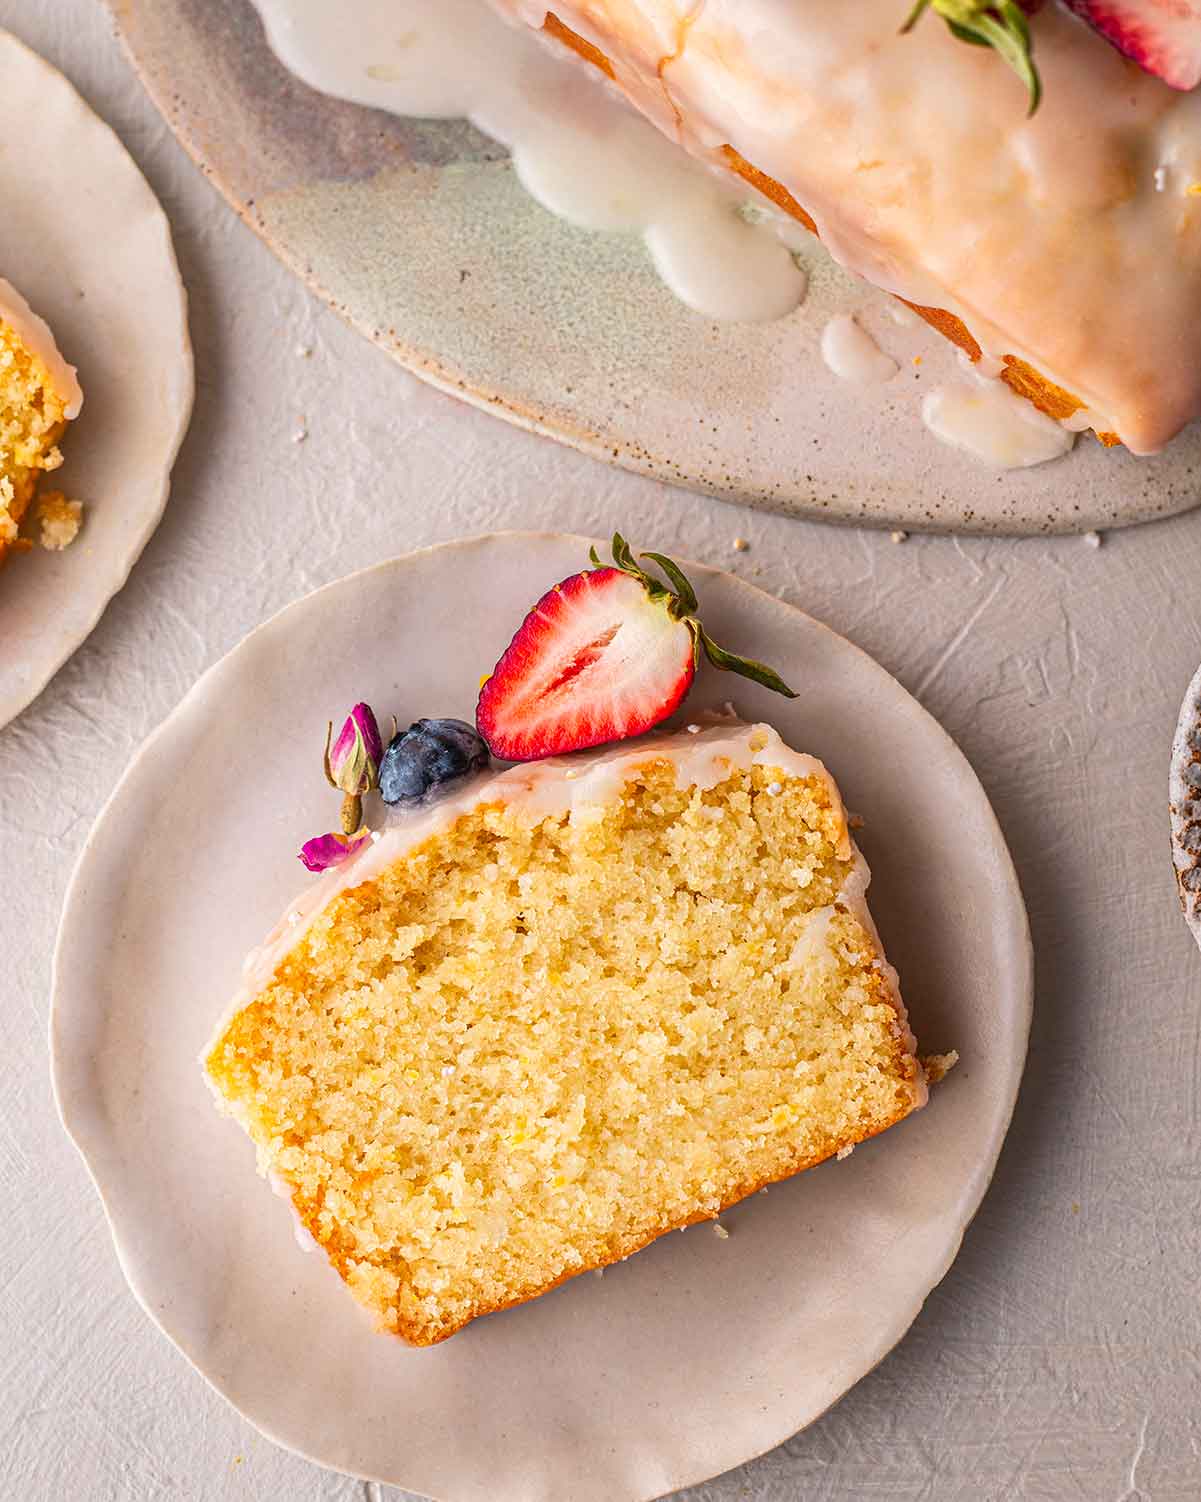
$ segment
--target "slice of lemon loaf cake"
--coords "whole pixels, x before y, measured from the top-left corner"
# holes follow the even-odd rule
[[[24,547],[18,527],[32,500],[42,475],[58,467],[63,460],[57,446],[68,422],[77,416],[83,402],[75,370],[61,357],[50,330],[11,285],[0,278],[0,563],[9,552]],[[56,494],[42,498],[47,504],[43,530],[45,544],[55,549],[64,546],[78,528],[78,504]]]
[[[583,1270],[601,1266],[882,1131],[926,1101],[926,1082],[898,990],[863,899],[870,873],[851,839],[839,792],[821,762],[788,749],[771,727],[728,722],[488,774],[394,823],[317,881],[247,965],[245,984],[204,1056],[217,1101],[255,1140],[260,1170],[290,1197],[299,1219],[380,1326],[419,1346],[439,1342],[477,1316],[529,1299]]]

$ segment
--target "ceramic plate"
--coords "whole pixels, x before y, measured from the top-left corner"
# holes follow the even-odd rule
[[[768,325],[717,324],[688,311],[658,282],[640,241],[586,232],[552,218],[523,193],[502,150],[462,123],[408,120],[317,94],[286,72],[268,48],[252,0],[110,0],[122,35],[154,99],[182,141],[235,207],[289,265],[356,326],[424,378],[510,420],[659,479],[800,515],[908,528],[1020,533],[1088,530],[1170,514],[1196,504],[1201,491],[1201,424],[1160,457],[1142,461],[1084,438],[1066,460],[1028,471],[997,472],[937,443],[922,427],[919,410],[922,393],[957,372],[952,348],[926,327],[898,328],[888,317],[889,300],[839,271],[816,244],[807,252],[810,298],[795,315]],[[879,387],[850,387],[826,370],[818,345],[829,314],[853,309],[901,364],[901,374]],[[364,29],[364,71],[378,51]],[[290,13],[295,26],[306,25],[302,6]]]
[[[825,1410],[897,1342],[952,1259],[991,1174],[1017,1091],[1031,1011],[1031,959],[1025,911],[999,827],[969,764],[936,723],[874,660],[810,618],[728,575],[695,568],[707,622],[719,639],[772,662],[805,691],[795,703],[705,670],[689,710],[734,699],[744,717],[770,717],[788,740],[825,758],[866,823],[862,844],[875,872],[871,900],[925,1049],[959,1048],[963,1059],[924,1110],[842,1162],[822,1166],[726,1212],[727,1241],[706,1225],[664,1239],[599,1278],[586,1275],[519,1309],[480,1320],[442,1346],[418,1351],[377,1333],[322,1259],[298,1250],[288,1209],[255,1174],[252,1144],[214,1109],[197,1058],[239,977],[240,962],[305,882],[294,853],[303,837],[328,825],[331,803],[319,767],[326,720],[362,696],[404,723],[425,714],[471,715],[477,686],[533,599],[587,559],[583,538],[507,533],[416,553],[347,578],[283,610],[205,675],[136,758],[97,824],[71,882],[56,955],[52,1030],[55,1082],[63,1118],[99,1185],[126,1277],[147,1311],[212,1384],[268,1436],[326,1465],[455,1502],[630,1502],[700,1481],[772,1447]]]
[[[41,550],[10,560],[0,575],[0,726],[26,706],[92,629],[108,601],[122,586],[163,511],[172,464],[190,414],[194,381],[185,300],[165,216],[147,183],[113,132],[88,109],[67,80],[5,31],[0,36],[0,275],[12,282],[51,326],[66,357],[78,367],[86,401],[63,443],[66,463],[50,483],[85,502],[85,524],[75,543],[61,554]]]

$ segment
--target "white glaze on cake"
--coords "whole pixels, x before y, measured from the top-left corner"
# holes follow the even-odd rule
[[[1136,453],[1156,451],[1201,409],[1201,91],[1181,95],[1136,67],[1058,5],[1043,6],[1032,21],[1045,98],[1034,118],[1026,119],[1023,88],[990,51],[958,43],[935,17],[902,37],[893,0],[563,0],[552,8],[564,23],[617,61],[621,86],[693,151],[712,159],[726,143],[788,190],[814,218],[825,245],[838,261],[905,299],[959,316],[988,355],[1017,355],[1075,395]],[[549,7],[533,0],[496,0],[529,25],[540,26]]]
[[[45,366],[55,390],[64,402],[66,418],[73,419],[79,415],[84,399],[75,368],[64,359],[49,327],[30,307],[26,300],[8,281],[0,277],[0,322],[8,323],[20,340]]]
[[[887,964],[865,897],[871,871],[852,840],[839,790],[820,760],[790,749],[771,726],[723,719],[677,733],[644,738],[566,757],[520,764],[503,771],[481,774],[450,794],[412,811],[393,814],[386,826],[342,864],[314,880],[288,909],[263,943],[245,958],[242,985],[217,1024],[203,1060],[236,1014],[268,985],[276,970],[316,917],[342,892],[370,880],[426,840],[450,827],[458,817],[483,804],[501,803],[532,821],[563,814],[586,819],[588,811],[612,801],[624,782],[649,762],[671,762],[678,785],[709,789],[738,770],[757,765],[778,768],[795,777],[818,777],[825,782],[841,828],[837,856],[852,863],[835,901],[852,913],[871,935],[881,957],[878,963],[896,1010],[898,1036],[911,1054],[916,1049],[894,969]],[[925,1102],[926,1090],[920,1074],[915,1090],[915,1106]],[[820,915],[813,915],[818,924],[811,943],[821,943]]]
[[[640,233],[664,282],[691,308],[715,318],[755,321],[776,319],[795,309],[805,296],[806,278],[788,246],[796,243],[795,226],[772,215],[749,220],[738,211],[752,192],[684,157],[661,131],[673,130],[673,118],[661,90],[638,99],[660,131],[632,112],[598,71],[583,68],[560,46],[504,22],[480,0],[358,0],[352,24],[336,0],[255,0],[274,52],[303,81],[328,94],[404,115],[466,118],[510,149],[522,185],[546,208],[582,228]],[[665,46],[665,33],[651,23],[644,32],[648,54]]]

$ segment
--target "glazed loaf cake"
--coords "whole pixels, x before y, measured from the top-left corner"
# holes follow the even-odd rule
[[[894,294],[1047,414],[1139,453],[1154,452],[1201,411],[1201,91],[1183,95],[1144,73],[1058,5],[1044,5],[1032,19],[1044,101],[1029,120],[1023,90],[987,49],[965,46],[940,25],[900,36],[901,0],[557,0],[552,9],[534,0],[494,0],[500,10],[572,49],[605,74],[654,122],[693,152],[740,177],[817,234],[838,261]]]
[[[768,726],[725,725],[493,773],[398,825],[316,883],[250,964],[246,984],[204,1058],[216,1099],[255,1139],[259,1162],[354,1294],[382,1327],[419,1346],[442,1340],[476,1317],[528,1299],[581,1272],[623,1258],[667,1231],[710,1216],[768,1183],[807,1168],[894,1124],[926,1100],[926,1080],[898,992],[863,899],[869,873],[851,839],[838,791],[820,762],[789,750]]]

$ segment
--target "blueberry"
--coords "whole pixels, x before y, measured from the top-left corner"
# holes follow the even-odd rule
[[[487,746],[474,727],[457,719],[421,719],[393,738],[384,753],[379,772],[380,793],[385,802],[392,805],[417,803],[441,785],[486,767],[490,761]]]

